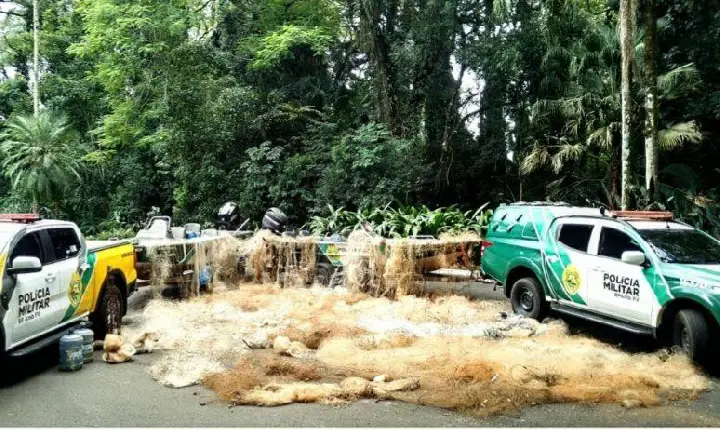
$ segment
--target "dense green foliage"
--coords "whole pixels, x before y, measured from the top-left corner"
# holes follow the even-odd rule
[[[0,210],[29,210],[34,201],[56,216],[72,219],[91,235],[109,229],[119,234],[141,222],[152,205],[181,222],[209,222],[223,201],[237,201],[243,215],[257,222],[269,206],[280,206],[297,226],[325,213],[328,205],[348,208],[351,221],[334,221],[343,229],[391,201],[417,207],[458,205],[459,211],[516,200],[563,200],[575,204],[617,207],[620,193],[620,55],[617,0],[114,0],[41,0],[41,68],[40,95],[46,114],[31,120],[32,1],[1,1],[0,6],[0,125],[3,178],[0,182]],[[720,3],[711,1],[655,0],[654,58],[658,102],[659,178],[658,190],[645,191],[643,142],[645,43],[644,19],[638,16],[634,70],[631,181],[634,207],[663,207],[720,235],[720,161],[713,156],[720,131],[720,48]],[[409,232],[437,232],[430,221],[412,221]],[[376,222],[389,235],[392,216]],[[450,215],[455,209],[423,212]]]
[[[316,215],[311,218],[308,227],[313,233],[322,235],[335,233],[345,235],[356,229],[369,225],[375,233],[385,237],[404,237],[426,235],[437,237],[443,233],[475,232],[480,235],[484,234],[483,230],[487,227],[492,210],[485,210],[486,204],[473,211],[462,212],[454,206],[431,210],[425,206],[416,207],[402,206],[395,209],[388,204],[383,207],[361,210],[355,212],[329,206],[329,214],[322,216]]]

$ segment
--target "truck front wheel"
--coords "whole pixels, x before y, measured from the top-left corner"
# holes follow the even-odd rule
[[[673,328],[673,344],[681,348],[684,353],[691,359],[697,362],[701,362],[706,358],[709,345],[709,326],[703,314],[697,310],[693,309],[685,309],[678,312],[676,316]]]
[[[527,277],[519,280],[514,283],[511,289],[510,297],[513,311],[517,314],[526,317],[535,319],[541,321],[547,315],[547,305],[543,289],[535,278]]]

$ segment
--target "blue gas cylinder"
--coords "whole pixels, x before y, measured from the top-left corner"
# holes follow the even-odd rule
[[[59,345],[60,351],[60,370],[65,371],[75,371],[81,369],[83,365],[83,336],[76,334],[69,334],[61,337]]]
[[[208,285],[211,279],[212,274],[211,269],[209,266],[205,266],[200,270],[199,277],[199,285],[204,286]]]
[[[93,361],[93,353],[94,349],[93,346],[94,338],[94,334],[93,330],[86,328],[82,328],[77,330],[72,333],[82,336],[83,340],[82,346],[83,358],[84,363],[88,363]]]

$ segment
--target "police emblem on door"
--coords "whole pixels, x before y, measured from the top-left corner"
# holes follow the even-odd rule
[[[69,300],[71,304],[75,308],[79,306],[82,294],[82,289],[80,279],[74,274],[71,282],[69,288],[68,294]]]
[[[577,293],[580,289],[581,285],[581,280],[580,273],[576,266],[571,264],[565,268],[562,275],[562,280],[563,286],[569,295],[573,295]]]

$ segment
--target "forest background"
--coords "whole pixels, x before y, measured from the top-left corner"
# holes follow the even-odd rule
[[[298,226],[341,207],[361,213],[392,205],[439,207],[453,205],[464,211],[519,200],[552,200],[587,206],[669,209],[683,220],[720,235],[720,158],[716,153],[720,129],[720,2],[709,0],[0,0],[0,209],[4,212],[27,212],[33,206],[50,215],[73,220],[88,234],[123,231],[140,224],[153,205],[180,222],[211,222],[223,201],[237,201],[243,216],[258,222],[267,208],[278,205]],[[34,65],[34,15],[39,32],[37,80]],[[627,59],[627,80],[623,80],[623,58]]]

